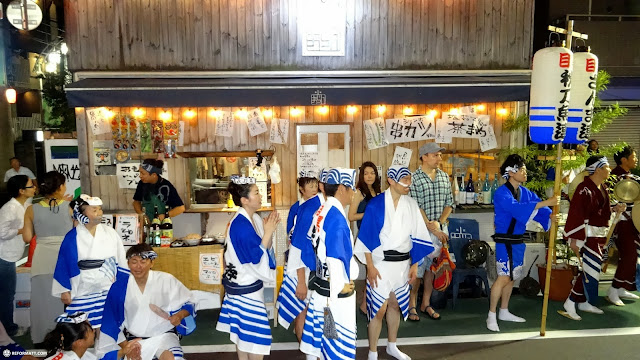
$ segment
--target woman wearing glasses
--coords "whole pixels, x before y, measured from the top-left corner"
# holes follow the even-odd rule
[[[20,328],[13,321],[13,304],[16,288],[16,261],[20,260],[24,252],[25,244],[22,237],[25,209],[30,204],[26,201],[34,196],[35,188],[32,180],[27,175],[17,175],[10,178],[7,183],[7,189],[11,198],[0,210],[0,279],[4,279],[0,283],[0,320],[9,336],[22,336],[27,329]]]

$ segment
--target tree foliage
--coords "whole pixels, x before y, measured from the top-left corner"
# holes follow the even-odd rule
[[[74,109],[69,107],[64,89],[64,87],[71,74],[67,71],[62,71],[57,73],[49,73],[43,80],[43,85],[42,94],[44,100],[50,108],[51,112],[49,117],[45,116],[44,123],[47,129],[55,129],[61,132],[70,132],[76,130],[76,122]]]

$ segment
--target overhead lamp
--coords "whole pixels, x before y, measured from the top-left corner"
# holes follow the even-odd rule
[[[429,111],[429,115],[430,115],[435,118],[437,116],[438,112],[437,110],[433,109]]]
[[[497,113],[502,116],[504,116],[508,114],[508,110],[505,108],[501,108],[497,110]]]
[[[459,115],[460,113],[460,109],[458,108],[451,108],[449,111],[450,114],[455,115]]]
[[[403,113],[405,115],[409,115],[413,114],[413,110],[414,111],[412,107],[408,106],[404,108]]]
[[[133,112],[133,116],[137,118],[139,118],[143,116],[145,111],[140,108],[135,108]]]
[[[67,55],[68,53],[68,48],[65,42],[62,42],[60,48],[60,50],[63,55]]]
[[[318,110],[320,114],[324,115],[328,114],[329,110],[330,109],[326,106],[321,106]]]
[[[160,119],[164,121],[167,121],[171,119],[171,113],[169,111],[165,110],[160,114]]]
[[[294,107],[290,110],[290,114],[293,116],[297,116],[301,114],[303,112],[298,108]]]
[[[386,110],[386,106],[384,105],[380,105],[377,107],[377,111],[379,114],[383,114]]]
[[[236,115],[238,118],[245,119],[248,117],[248,113],[247,110],[243,109],[236,111]]]
[[[190,119],[195,117],[196,113],[192,109],[188,109],[184,114],[186,118]]]
[[[347,108],[347,113],[349,114],[353,114],[357,112],[357,107],[352,105],[349,105]]]
[[[270,109],[266,109],[262,111],[263,116],[269,118],[271,118],[273,114],[273,111]]]
[[[480,111],[484,111],[486,108],[487,107],[483,104],[480,104],[475,106],[476,110]]]

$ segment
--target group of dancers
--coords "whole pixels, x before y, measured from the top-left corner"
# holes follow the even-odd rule
[[[335,168],[323,169],[319,173],[301,172],[298,181],[301,198],[290,210],[287,225],[290,240],[283,280],[277,302],[279,324],[287,329],[293,325],[302,352],[310,359],[354,359],[356,350],[356,300],[353,280],[358,277],[357,259],[366,266],[365,306],[368,323],[369,359],[378,359],[378,341],[384,318],[388,329],[387,354],[397,359],[410,359],[396,344],[400,321],[408,319],[417,304],[410,294],[420,267],[436,258],[447,241],[446,234],[447,196],[435,202],[441,216],[430,219],[414,195],[413,179],[429,183],[432,192],[437,193],[438,160],[443,149],[429,142],[420,149],[421,167],[412,174],[407,167],[391,166],[387,172],[388,189],[377,196],[368,199],[355,240],[349,227],[346,206],[352,205],[357,175],[354,169]],[[225,261],[224,284],[226,292],[217,329],[229,333],[240,359],[259,358],[270,353],[271,332],[262,293],[263,282],[274,282],[275,260],[270,248],[272,235],[280,219],[275,211],[263,221],[256,213],[260,206],[257,188],[249,178],[238,178],[230,188],[234,201],[241,208],[230,223]],[[495,193],[495,230],[497,277],[490,290],[490,306],[486,324],[489,331],[500,331],[498,321],[525,322],[525,319],[509,312],[509,304],[514,282],[525,277],[523,266],[526,246],[523,240],[524,231],[534,221],[548,231],[552,218],[551,207],[559,204],[559,196],[543,200],[522,185],[528,180],[525,162],[521,155],[511,154],[499,169],[505,182]],[[575,309],[599,315],[597,289],[609,220],[613,212],[628,214],[621,221],[630,221],[626,204],[611,205],[604,181],[611,171],[605,156],[594,155],[585,163],[588,174],[572,200],[564,237],[582,260],[583,268],[560,314],[574,320],[581,320]],[[620,267],[606,299],[617,305],[624,305],[620,299],[634,299],[636,251],[624,250],[640,244],[637,229],[621,222],[616,231],[615,242],[620,250]],[[635,167],[635,151],[627,147],[623,153],[616,155],[619,171],[629,172],[629,167]],[[420,309],[424,312],[431,306],[424,299]]]

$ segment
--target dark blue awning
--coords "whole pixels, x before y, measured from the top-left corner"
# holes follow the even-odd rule
[[[598,97],[602,100],[607,101],[640,101],[640,77],[612,77],[610,82],[607,86],[607,89],[599,93]]]
[[[177,77],[157,78],[133,77],[87,78],[65,86],[70,107],[120,106],[127,107],[203,107],[294,106],[317,105],[311,101],[316,96],[323,95],[327,105],[372,104],[397,104],[418,103],[422,104],[529,101],[530,75],[493,75],[489,76],[453,76],[403,77],[399,76],[361,77],[332,77],[305,76],[277,78],[219,78]]]

